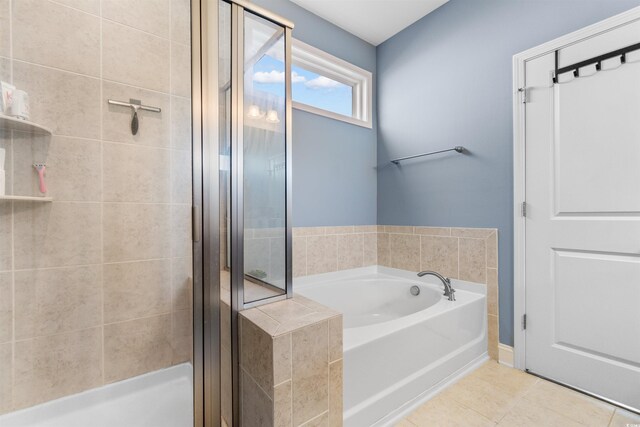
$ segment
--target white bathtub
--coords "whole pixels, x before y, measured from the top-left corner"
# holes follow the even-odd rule
[[[487,360],[486,311],[486,286],[481,284],[452,280],[456,301],[452,302],[442,295],[443,287],[437,278],[430,276],[418,278],[415,273],[383,267],[368,267],[351,270],[305,277],[296,280],[294,286],[295,292],[343,313],[344,327],[344,420],[346,427],[380,426],[389,425],[461,374]],[[420,286],[420,294],[414,297],[409,290],[414,285]]]
[[[118,382],[0,416],[0,427],[141,427],[193,427],[193,393],[192,370],[191,364],[186,363]]]

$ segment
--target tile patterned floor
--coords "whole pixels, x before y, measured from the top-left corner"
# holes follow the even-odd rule
[[[398,423],[395,427],[483,427],[487,426],[522,427],[592,427],[640,427],[640,416],[523,372],[497,364],[495,361],[489,361],[472,373],[434,397]]]

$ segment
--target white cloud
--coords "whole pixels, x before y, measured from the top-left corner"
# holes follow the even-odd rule
[[[253,80],[258,83],[266,83],[264,84],[273,83],[284,83],[284,79],[285,73],[279,71],[273,70],[269,72],[256,72],[254,75]],[[305,82],[306,80],[304,76],[299,76],[296,72],[292,72],[292,83],[296,83]]]
[[[316,78],[305,83],[306,86],[311,89],[329,89],[338,87],[342,85],[342,84],[336,81],[323,76],[320,76]]]

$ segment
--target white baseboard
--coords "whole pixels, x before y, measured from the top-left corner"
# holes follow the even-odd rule
[[[514,356],[513,347],[501,343],[498,345],[499,355],[499,363],[505,366],[514,367]]]

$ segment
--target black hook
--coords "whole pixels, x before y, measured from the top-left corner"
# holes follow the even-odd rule
[[[133,111],[133,114],[131,124],[131,129],[132,135],[136,135],[138,131],[139,127],[139,120],[137,112],[141,107],[141,101],[136,99],[130,99],[130,105]]]
[[[134,110],[132,119],[131,124],[131,129],[132,135],[136,135],[138,131],[139,126],[139,122],[137,112],[137,110]]]

